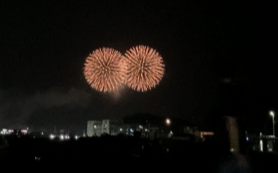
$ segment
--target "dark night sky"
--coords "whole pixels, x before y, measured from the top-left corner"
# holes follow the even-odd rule
[[[0,127],[28,127],[44,130],[52,130],[53,126],[80,131],[86,128],[86,121],[91,119],[118,118],[124,115],[131,115],[137,112],[145,112],[169,117],[178,116],[201,125],[205,124],[216,117],[227,115],[234,115],[241,118],[243,123],[247,121],[246,128],[250,126],[267,131],[271,130],[271,119],[268,115],[268,109],[278,110],[278,83],[277,52],[274,50],[277,46],[276,10],[274,4],[247,2],[236,3],[228,2],[160,1],[75,1],[71,0],[25,1],[19,1],[1,0],[0,6]],[[159,85],[150,91],[141,93],[126,88],[116,95],[111,95],[97,92],[87,84],[83,75],[83,68],[85,59],[90,52],[101,47],[111,47],[124,53],[127,49],[140,44],[147,45],[157,50],[163,58],[165,63],[165,75]]]

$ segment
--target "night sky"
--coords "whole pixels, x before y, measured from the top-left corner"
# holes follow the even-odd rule
[[[0,7],[0,128],[27,128],[38,130],[53,130],[54,126],[58,129],[67,129],[80,132],[85,129],[87,120],[111,118],[116,119],[126,115],[143,112],[160,116],[179,117],[197,124],[201,127],[212,125],[215,118],[227,115],[237,116],[247,129],[251,128],[268,133],[272,130],[272,121],[268,114],[269,109],[278,110],[278,89],[277,46],[276,7],[272,4],[249,2],[218,2],[174,1],[109,1],[61,0],[19,1],[1,0]],[[93,50],[103,47],[110,47],[123,52],[136,45],[147,45],[157,50],[163,58],[165,65],[165,74],[158,86],[150,91],[140,93],[125,87],[120,93],[108,94],[97,92],[88,85],[83,74],[83,70],[85,59]]]

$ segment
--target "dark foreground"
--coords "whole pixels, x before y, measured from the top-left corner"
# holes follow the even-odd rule
[[[219,142],[213,141],[202,143],[197,143],[188,141],[172,140],[167,139],[163,140],[155,140],[151,141],[147,139],[120,137],[84,138],[76,140],[61,141],[57,140],[50,140],[46,138],[37,139],[25,137],[26,138],[12,138],[8,139],[9,145],[6,149],[1,149],[1,166],[4,167],[5,163],[26,163],[30,165],[39,165],[44,166],[49,165],[53,165],[70,168],[85,165],[101,167],[103,165],[105,169],[113,168],[115,170],[127,169],[140,169],[145,170],[151,168],[161,170],[169,168],[179,170],[185,170],[182,172],[228,172],[250,172],[258,173],[270,171],[277,172],[278,159],[276,154],[270,153],[261,153],[246,149],[238,158],[231,153]],[[114,167],[108,165],[118,165]]]

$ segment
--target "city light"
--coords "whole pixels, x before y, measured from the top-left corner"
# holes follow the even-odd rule
[[[50,139],[54,139],[55,137],[52,133],[50,136]]]
[[[20,133],[27,134],[27,130],[26,129],[22,129],[21,131],[22,132]]]
[[[3,128],[0,132],[0,134],[6,135],[11,134],[15,131],[11,129],[9,129]]]
[[[1,134],[6,134],[7,133],[7,129],[2,129]]]
[[[63,140],[64,140],[64,135],[60,135],[60,139]]]

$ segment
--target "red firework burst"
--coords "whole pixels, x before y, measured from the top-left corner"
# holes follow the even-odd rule
[[[126,79],[125,81],[126,85],[135,90],[140,91],[145,91],[149,90],[157,85],[161,80],[164,74],[164,66],[162,57],[161,57],[157,51],[147,46],[143,46],[142,45],[131,48],[125,54],[125,60],[127,64],[126,75]]]
[[[97,91],[106,92],[117,90],[122,83],[123,83],[125,76],[125,65],[123,57],[121,53],[111,48],[101,48],[103,49],[98,49],[92,52],[86,59],[84,70],[84,74],[87,81],[91,86],[93,88],[97,90]]]

